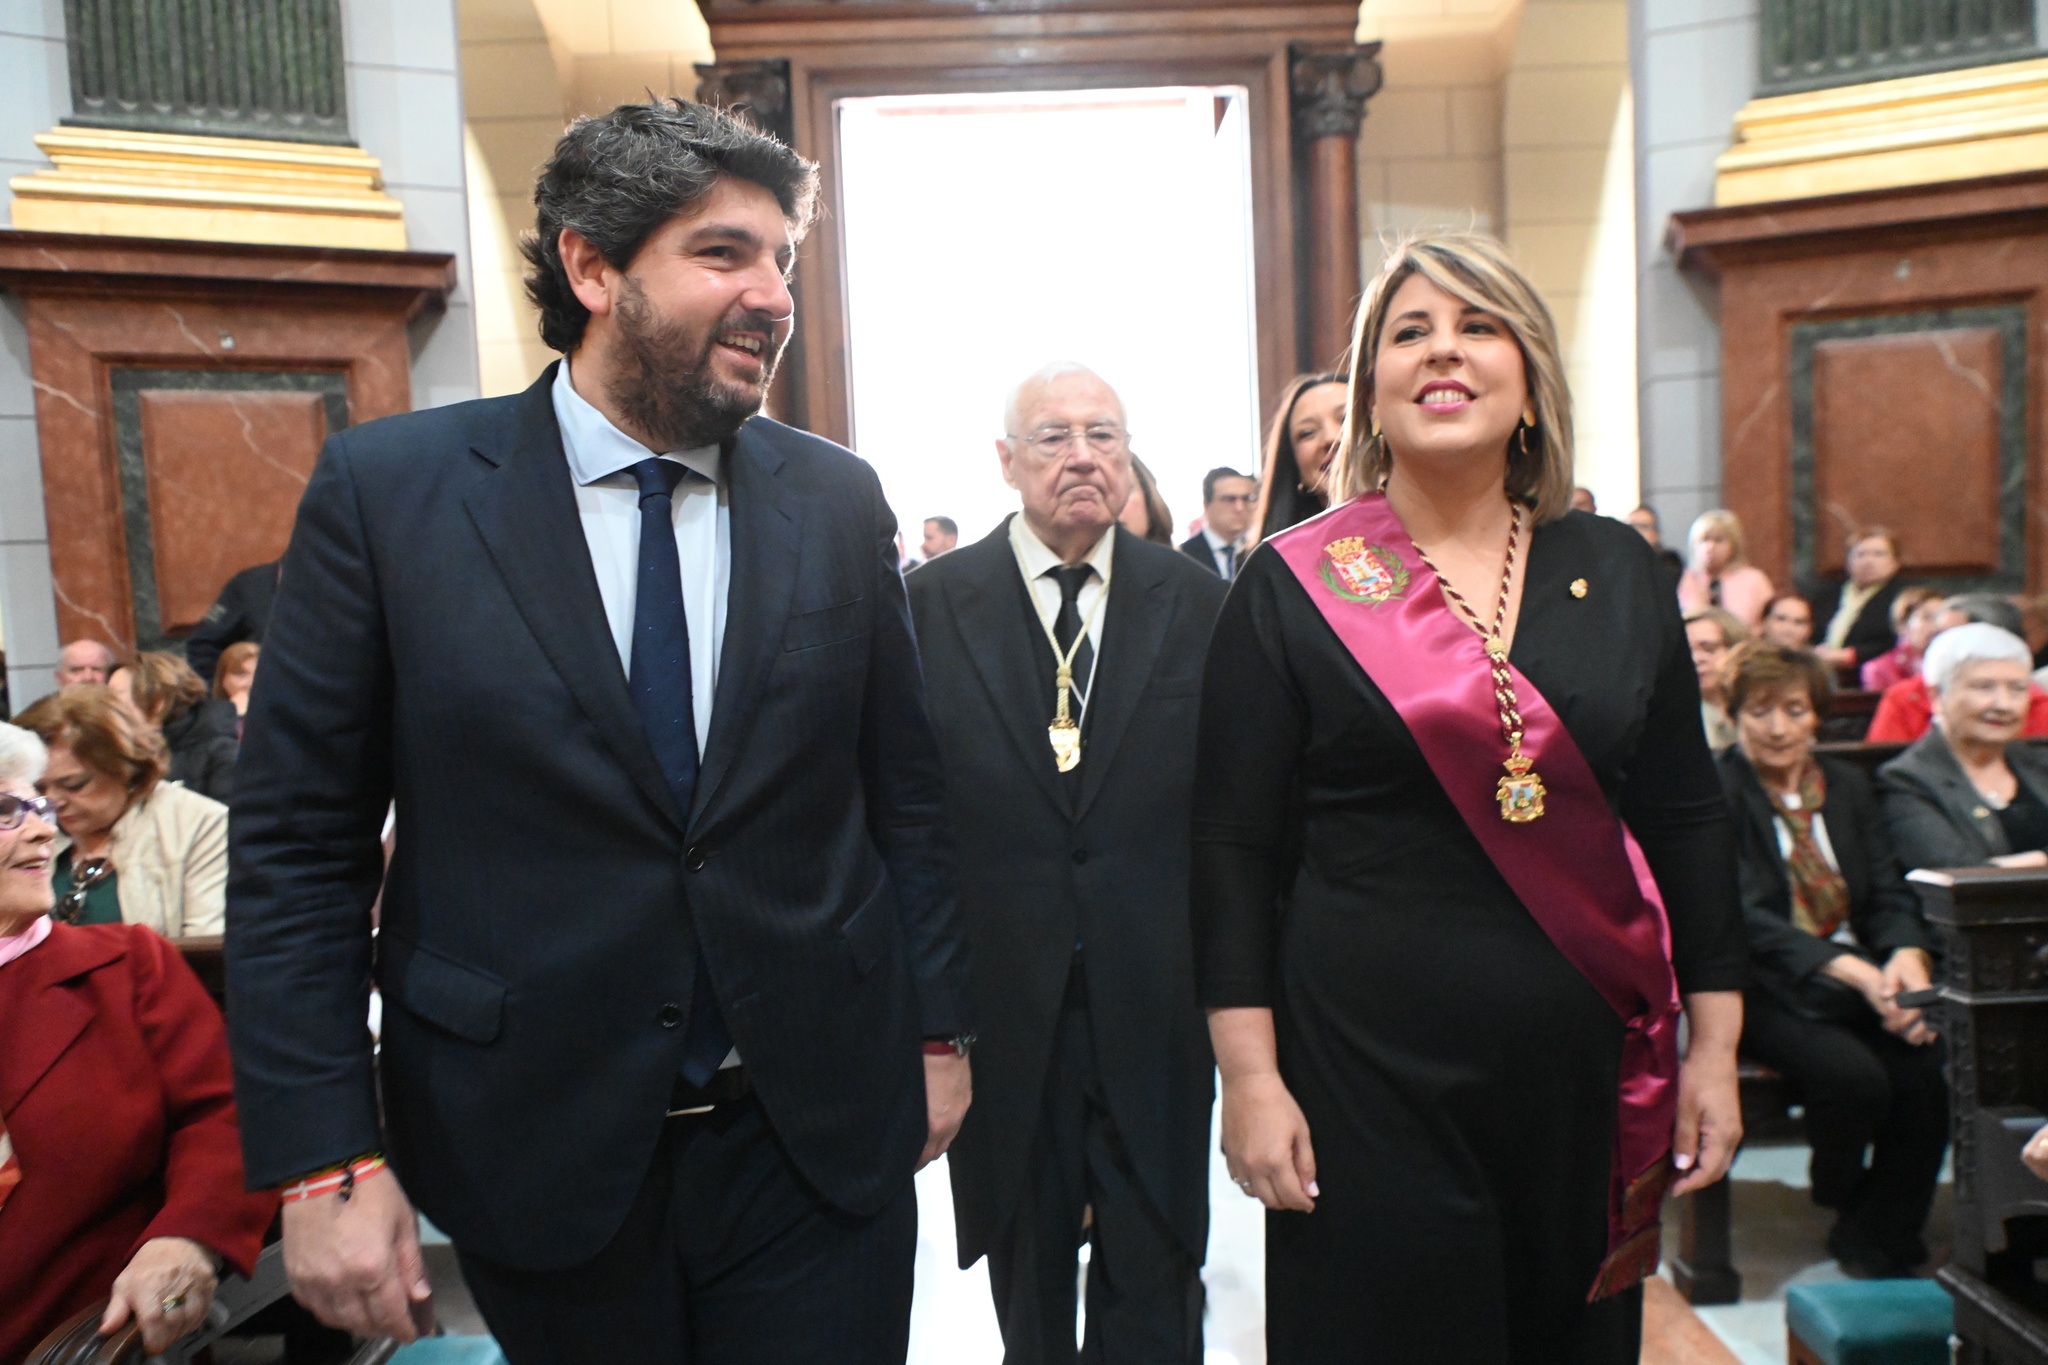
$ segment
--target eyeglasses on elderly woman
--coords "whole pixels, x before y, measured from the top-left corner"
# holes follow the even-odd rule
[[[30,814],[46,822],[55,825],[56,821],[54,804],[47,798],[42,796],[23,797],[0,791],[0,831],[9,831],[19,828]]]

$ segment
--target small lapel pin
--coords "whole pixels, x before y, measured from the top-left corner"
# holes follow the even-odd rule
[[[1990,812],[1987,807],[1980,805],[1973,809],[1973,816],[1978,819],[1984,819],[1989,818]]]
[[[1587,579],[1579,578],[1572,581],[1569,588],[1571,595],[1578,600],[1587,597],[1588,587]]]

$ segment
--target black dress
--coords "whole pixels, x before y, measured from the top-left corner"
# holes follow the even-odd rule
[[[1310,1124],[1321,1191],[1314,1214],[1267,1214],[1267,1325],[1270,1359],[1290,1365],[1379,1362],[1635,1362],[1640,1329],[1640,1292],[1584,1303],[1605,1250],[1607,1189],[1623,1025],[1592,985],[1562,956],[1485,856],[1396,713],[1336,637],[1281,557],[1264,545],[1247,562],[1217,624],[1204,685],[1195,805],[1193,898],[1203,1004],[1274,1009],[1281,1071]],[[1512,662],[1550,702],[1643,847],[1669,906],[1680,991],[1740,990],[1746,959],[1726,805],[1698,721],[1698,688],[1676,606],[1642,537],[1620,522],[1574,512],[1532,534]]]

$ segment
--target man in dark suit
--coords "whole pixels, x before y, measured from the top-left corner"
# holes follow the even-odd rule
[[[185,659],[210,690],[219,659],[228,646],[245,641],[261,644],[267,631],[277,592],[280,562],[273,561],[242,570],[231,577],[212,606],[185,639]]]
[[[238,1095],[250,1180],[286,1190],[285,1259],[298,1297],[333,1326],[410,1339],[409,1309],[427,1296],[411,1199],[451,1236],[481,1312],[513,1363],[902,1361],[916,1245],[912,1170],[945,1149],[968,1102],[966,963],[943,794],[887,507],[873,471],[839,447],[756,416],[790,326],[790,258],[815,204],[815,167],[727,114],[679,101],[627,106],[570,128],[541,174],[528,280],[548,343],[568,356],[523,394],[368,423],[332,437],[302,502],[251,712],[235,805],[227,956]],[[385,1000],[380,1055],[362,1026],[372,979]],[[395,799],[397,852],[384,879],[378,829]],[[369,910],[383,879],[382,920],[374,951]]]
[[[1127,1365],[1199,1362],[1213,1059],[1193,986],[1188,901],[1194,738],[1203,655],[1226,588],[1219,576],[1117,527],[1132,478],[1122,404],[1103,381],[1077,366],[1055,366],[1026,381],[1012,400],[999,458],[1024,506],[988,538],[933,561],[909,577],[910,595],[957,834],[982,1033],[976,1049],[977,1101],[950,1159],[962,1266],[986,1254],[1009,1365],[1073,1360],[1078,1246],[1090,1241],[1085,1359]]]
[[[1256,481],[1228,467],[1219,467],[1206,474],[1203,486],[1204,528],[1179,546],[1182,552],[1226,581],[1234,580],[1243,552],[1241,546],[1258,498]]]

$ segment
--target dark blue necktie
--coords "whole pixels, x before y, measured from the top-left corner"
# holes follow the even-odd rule
[[[673,461],[650,457],[630,467],[639,487],[640,526],[637,587],[629,672],[629,686],[659,766],[686,822],[692,808],[699,764],[693,701],[689,635],[673,516],[673,491],[689,471]],[[731,1048],[699,945],[682,1072],[685,1082],[700,1087],[710,1080]]]

